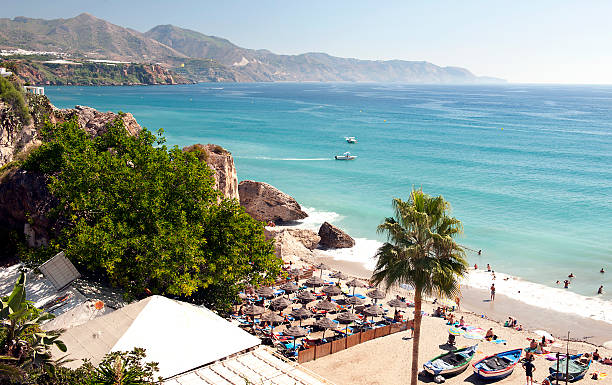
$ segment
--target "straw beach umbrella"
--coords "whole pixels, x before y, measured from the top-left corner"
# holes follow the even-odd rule
[[[349,287],[353,287],[353,294],[351,295],[354,295],[356,286],[357,287],[366,287],[366,284],[359,280],[355,279],[351,280],[352,281],[347,282],[347,284]]]
[[[321,263],[315,267],[318,269],[320,269],[320,277],[322,278],[323,269],[324,270],[329,270],[329,267],[323,263]]]
[[[408,304],[406,302],[402,301],[399,299],[396,298],[386,303],[389,305],[395,308],[404,308],[408,307]]]
[[[297,298],[303,303],[306,303],[314,301],[316,298],[314,294],[313,295],[310,291],[304,290],[306,291],[302,291],[297,294]]]
[[[338,286],[334,285],[329,285],[331,286],[326,286],[326,287],[322,289],[322,292],[330,296],[334,296],[342,294],[342,292],[340,288]]]
[[[275,310],[282,310],[286,308],[292,304],[293,303],[284,297],[280,297],[271,301],[270,307]]]
[[[373,299],[375,304],[377,299],[384,299],[386,296],[385,292],[382,291],[377,288],[365,294],[369,297]]]
[[[300,320],[300,325],[301,327],[302,320],[308,318],[312,317],[313,313],[311,311],[304,307],[300,307],[293,310],[290,314],[291,316]]]
[[[344,280],[347,279],[347,276],[341,272],[339,271],[329,276],[332,278],[337,278],[338,280],[338,285],[340,282],[340,280]]]
[[[362,310],[362,314],[363,314],[367,316],[371,316],[373,321],[374,316],[382,316],[385,312],[383,308],[379,305],[368,305]]]
[[[294,350],[296,350],[296,338],[305,336],[308,334],[308,330],[304,328],[296,326],[291,326],[285,330],[284,335],[286,335],[294,338]]]
[[[253,327],[255,323],[255,316],[263,314],[265,312],[265,308],[251,304],[248,305],[243,309],[244,314],[248,315],[252,317],[253,317]]]
[[[287,293],[291,293],[295,292],[299,290],[299,287],[295,284],[292,282],[287,282],[283,284],[279,286],[279,288]]]
[[[354,314],[347,311],[340,313],[336,318],[337,321],[346,325],[345,335],[348,334],[348,325],[358,319],[358,316]]]
[[[318,302],[314,307],[319,310],[329,311],[337,309],[337,305],[335,303],[325,300]]]
[[[265,298],[270,298],[274,297],[274,291],[272,288],[265,286],[261,286],[263,287],[260,287],[255,291],[257,295],[258,295]]]
[[[313,324],[316,325],[316,326],[323,329],[323,332],[322,339],[324,339],[326,329],[330,329],[334,330],[337,328],[337,324],[330,319],[326,317],[322,317]]]
[[[355,296],[348,298],[345,302],[350,305],[356,306],[359,305],[363,305],[365,301],[365,300],[362,299],[358,297],[353,297]],[[353,312],[354,308],[350,310]]]
[[[317,287],[325,285],[325,282],[319,277],[314,276],[306,280],[306,285],[312,287]]]
[[[283,317],[273,312],[266,312],[268,313],[264,313],[261,317],[261,320],[272,323],[280,323],[284,321]]]

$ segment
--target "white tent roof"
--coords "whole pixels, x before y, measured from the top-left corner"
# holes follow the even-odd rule
[[[152,296],[81,325],[68,329],[61,337],[68,347],[69,358],[76,359],[67,365],[75,368],[81,365],[81,359],[89,358],[93,364],[98,364],[104,355],[112,351],[128,351],[138,347],[146,349],[146,361],[158,362],[160,368],[157,374],[165,379],[259,345],[261,341],[256,337],[238,328],[208,309],[158,296]]]

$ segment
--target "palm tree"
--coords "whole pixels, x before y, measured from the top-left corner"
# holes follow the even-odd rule
[[[415,288],[415,308],[411,379],[411,385],[416,385],[419,368],[418,362],[421,319],[421,304],[423,296],[437,295],[442,297],[453,298],[460,293],[459,279],[467,270],[467,263],[463,249],[452,239],[462,231],[461,221],[449,216],[450,206],[441,196],[431,197],[420,190],[412,190],[408,202],[397,198],[393,199],[394,217],[386,218],[377,230],[387,235],[387,241],[376,251],[377,262],[372,278],[374,284],[383,283],[387,289],[392,286],[404,283],[409,284]]]

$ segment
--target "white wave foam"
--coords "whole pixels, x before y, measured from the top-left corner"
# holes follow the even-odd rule
[[[337,222],[343,219],[341,215],[335,212],[320,211],[313,208],[305,207],[301,208],[309,215],[305,219],[299,220],[287,225],[281,225],[274,227],[277,229],[291,228],[294,229],[306,229],[318,232],[319,228],[323,222],[331,222],[329,223]]]
[[[378,241],[364,238],[354,238],[355,242],[355,246],[351,248],[334,249],[326,250],[317,250],[317,254],[328,256],[336,260],[355,262],[361,263],[364,267],[370,271],[373,271],[375,266],[375,259],[373,258],[382,243]]]
[[[496,293],[502,294],[516,300],[538,307],[565,313],[575,314],[612,324],[612,302],[595,297],[584,296],[565,289],[561,286],[557,288],[531,282],[507,274],[496,272],[496,279],[492,280],[492,274],[483,270],[470,270],[469,275],[463,279],[462,284],[476,288],[489,290],[491,283],[495,283]]]

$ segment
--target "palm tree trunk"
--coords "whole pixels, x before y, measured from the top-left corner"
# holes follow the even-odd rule
[[[417,385],[419,366],[418,360],[419,354],[419,348],[420,332],[422,315],[421,311],[422,299],[421,289],[417,287],[415,293],[414,302],[415,300],[415,311],[413,325],[414,329],[413,340],[412,356],[411,379],[411,385]]]

